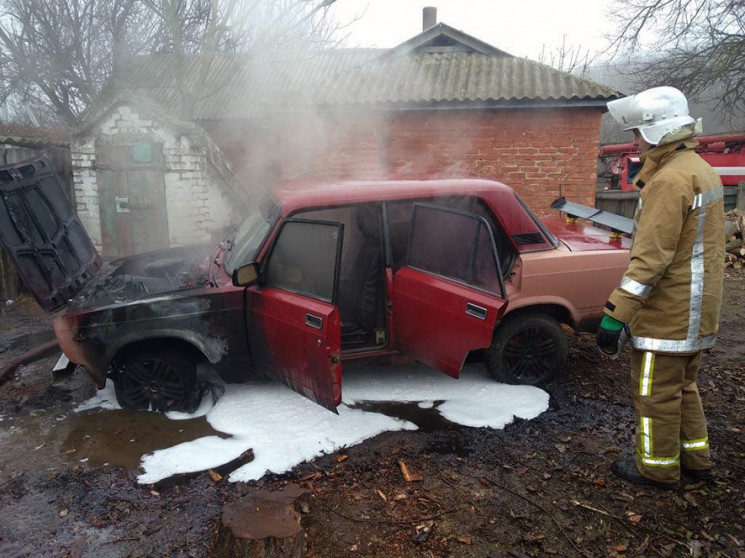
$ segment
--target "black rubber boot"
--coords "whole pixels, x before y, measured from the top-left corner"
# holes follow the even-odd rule
[[[714,475],[711,469],[692,469],[682,468],[682,472],[688,477],[693,480],[700,481],[709,482],[714,480]]]
[[[625,461],[622,460],[612,463],[611,470],[614,474],[623,479],[636,484],[643,485],[653,486],[664,489],[669,490],[676,488],[678,483],[665,483],[653,480],[643,476],[638,470],[634,461]]]

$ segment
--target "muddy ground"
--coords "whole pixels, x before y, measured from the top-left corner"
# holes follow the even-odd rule
[[[745,272],[730,272],[726,284],[719,346],[705,354],[699,384],[708,418],[717,481],[711,484],[684,482],[673,492],[629,485],[609,474],[610,461],[631,455],[634,423],[627,387],[627,358],[612,362],[597,355],[591,335],[572,335],[567,374],[548,388],[551,408],[533,421],[518,421],[503,430],[457,426],[443,421],[435,410],[425,411],[404,405],[389,405],[385,411],[419,423],[420,431],[382,434],[364,443],[300,465],[288,474],[267,476],[253,483],[229,483],[205,472],[145,486],[136,483],[139,455],[211,432],[203,418],[178,424],[153,414],[104,411],[72,412],[74,407],[92,395],[93,389],[83,374],[75,374],[67,386],[50,386],[49,373],[54,356],[21,368],[0,390],[0,556],[211,556],[222,505],[259,490],[277,490],[289,484],[300,484],[309,491],[308,506],[302,506],[302,523],[307,534],[308,556],[588,556],[662,556],[745,557],[745,294]],[[0,318],[0,367],[29,347],[49,339],[49,320],[31,300],[23,298],[3,306]],[[400,463],[421,480],[405,482]]]

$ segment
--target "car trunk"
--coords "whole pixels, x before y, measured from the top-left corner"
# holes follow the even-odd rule
[[[576,251],[630,249],[631,241],[628,237],[614,235],[609,231],[587,224],[581,221],[571,222],[559,217],[547,217],[542,220],[552,234],[571,251]]]

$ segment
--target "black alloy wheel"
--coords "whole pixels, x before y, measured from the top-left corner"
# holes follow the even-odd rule
[[[171,348],[157,349],[150,348],[128,353],[113,366],[113,376],[117,400],[122,407],[127,409],[150,410],[158,412],[179,411],[188,411],[194,404],[196,372],[195,362],[187,356]]]
[[[562,371],[566,362],[568,346],[567,338],[560,324],[551,317],[538,314],[518,314],[513,317],[509,317],[497,326],[493,342],[487,354],[486,365],[490,373],[500,382],[509,384],[542,385],[551,381]]]

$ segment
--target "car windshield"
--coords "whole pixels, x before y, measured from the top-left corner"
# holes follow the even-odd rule
[[[224,269],[230,275],[239,267],[255,260],[265,238],[277,220],[280,214],[280,208],[273,199],[267,197],[245,220],[235,232],[225,242],[226,254],[224,260]]]

